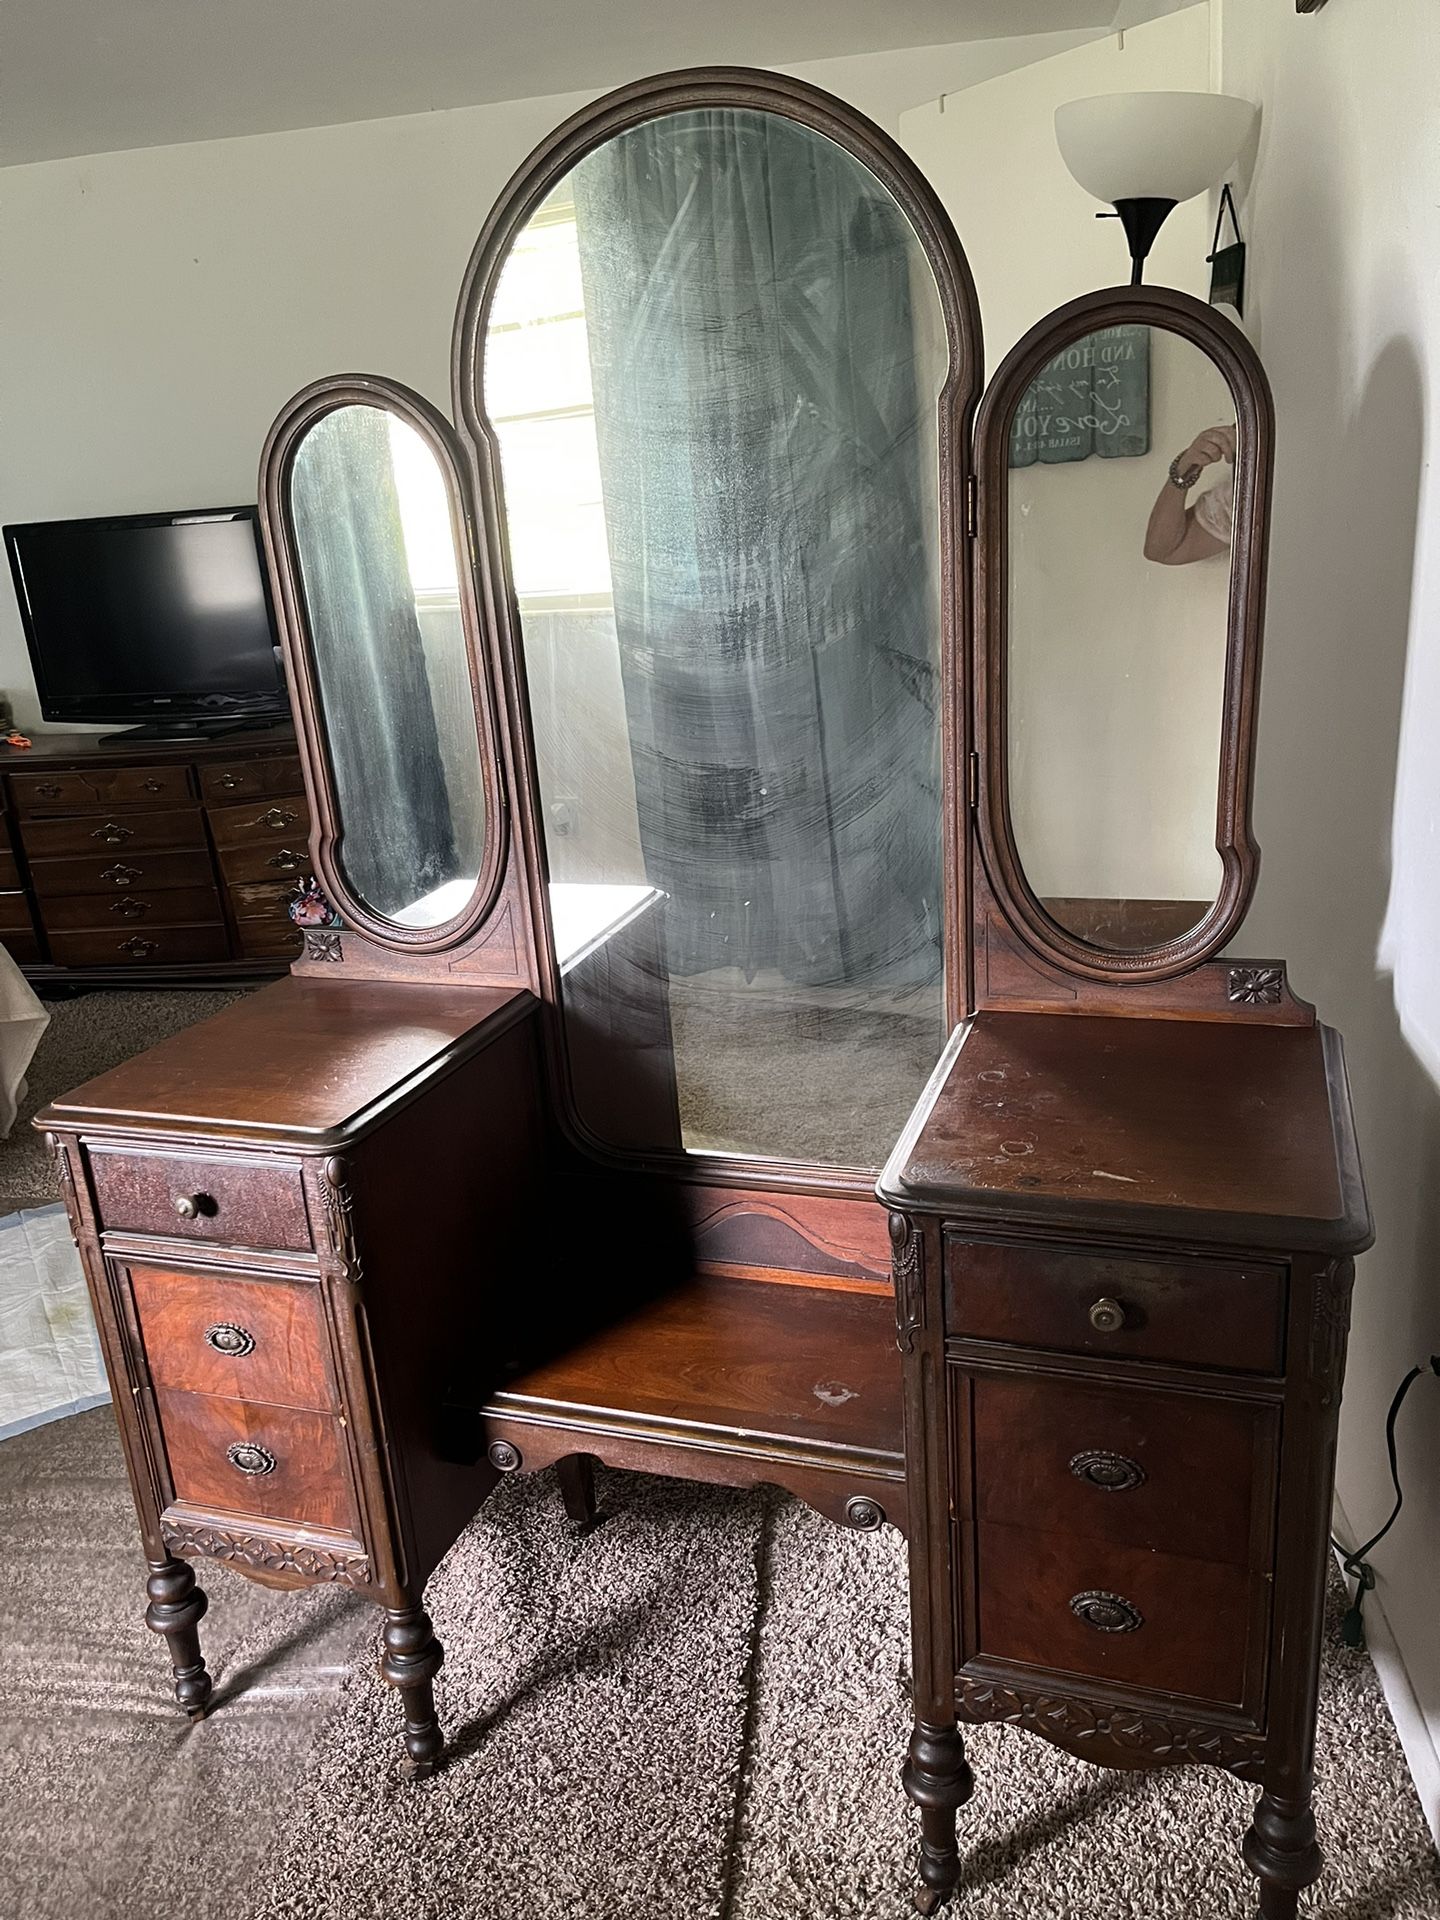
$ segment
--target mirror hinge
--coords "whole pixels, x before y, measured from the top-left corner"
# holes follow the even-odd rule
[[[978,515],[977,482],[975,476],[969,475],[966,482],[966,528],[968,537],[975,538],[978,530]]]
[[[979,752],[972,750],[968,758],[968,798],[969,806],[972,811],[978,807],[979,795]]]

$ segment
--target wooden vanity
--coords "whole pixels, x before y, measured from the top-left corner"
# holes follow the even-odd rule
[[[283,409],[261,456],[262,517],[312,831],[292,975],[57,1102],[47,1112],[105,1346],[150,1572],[148,1622],[169,1640],[182,1707],[207,1708],[194,1561],[219,1560],[261,1581],[346,1583],[384,1609],[382,1672],[402,1694],[409,1769],[441,1761],[424,1581],[501,1475],[556,1465],[570,1515],[593,1518],[592,1462],[730,1484],[777,1483],[849,1527],[909,1526],[917,1722],[905,1782],[922,1815],[921,1909],[957,1884],[956,1811],[971,1789],[959,1723],[1003,1718],[1107,1765],[1220,1764],[1263,1787],[1245,1848],[1268,1920],[1286,1920],[1321,1867],[1309,1807],[1321,1595],[1352,1261],[1370,1237],[1338,1041],[1290,991],[1282,963],[1228,958],[1256,881],[1250,808],[1274,429],[1266,377],[1242,333],[1187,294],[1136,287],[1091,293],[1048,316],[1006,355],[984,398],[978,308],[963,250],[935,193],[896,146],[843,103],[777,74],[715,69],[643,80],[587,107],[541,144],[484,223],[455,316],[453,425],[422,397],[374,375],[317,381]],[[1146,558],[1196,511],[1202,474],[1234,530],[1183,567]],[[1070,424],[1040,453],[1015,424],[1044,408]],[[1234,448],[1217,472],[1190,461],[1195,441]]]

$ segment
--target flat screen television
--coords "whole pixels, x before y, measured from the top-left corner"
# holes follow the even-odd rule
[[[211,735],[280,720],[287,705],[254,507],[7,525],[3,533],[44,719],[64,723],[142,722],[129,736],[176,738]]]

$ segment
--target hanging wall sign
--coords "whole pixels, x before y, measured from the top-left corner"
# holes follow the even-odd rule
[[[1010,443],[1010,467],[1081,461],[1093,455],[1105,458],[1140,457],[1150,449],[1150,332],[1145,325],[1120,325],[1100,330],[1070,344],[1036,377],[1015,414]]]

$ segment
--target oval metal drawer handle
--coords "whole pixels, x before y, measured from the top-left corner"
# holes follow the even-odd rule
[[[207,1345],[217,1352],[227,1357],[242,1358],[254,1351],[256,1342],[249,1330],[234,1323],[217,1323],[206,1328],[203,1336]]]
[[[1090,1324],[1098,1331],[1106,1334],[1120,1331],[1125,1323],[1125,1312],[1121,1303],[1112,1297],[1104,1296],[1094,1302],[1089,1311]]]
[[[226,1457],[230,1464],[243,1474],[253,1477],[266,1475],[275,1471],[278,1464],[276,1456],[266,1448],[255,1443],[234,1443],[226,1450]]]
[[[1079,1620],[1098,1631],[1106,1633],[1136,1632],[1144,1623],[1143,1615],[1133,1604],[1121,1596],[1103,1591],[1091,1590],[1074,1595],[1069,1602],[1070,1611]]]
[[[202,1192],[192,1194],[182,1194],[174,1196],[173,1204],[176,1214],[183,1219],[194,1219],[204,1216],[212,1216],[218,1212],[218,1208],[212,1196]]]
[[[1069,1469],[1074,1476],[1093,1487],[1109,1492],[1130,1490],[1143,1484],[1147,1477],[1144,1469],[1138,1462],[1113,1452],[1101,1450],[1091,1450],[1076,1454],[1069,1462]]]

